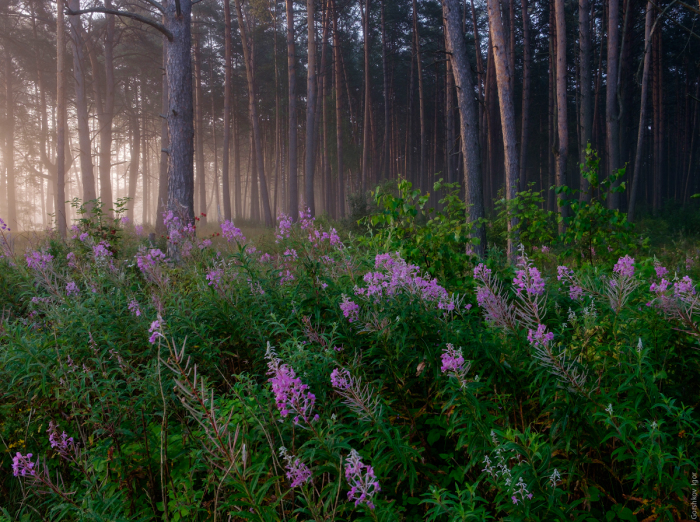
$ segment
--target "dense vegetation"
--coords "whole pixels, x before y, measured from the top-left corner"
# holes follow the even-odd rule
[[[171,213],[166,218],[170,234],[158,248],[117,212],[113,222],[96,210],[81,214],[66,242],[51,234],[32,243],[25,253],[15,250],[4,229],[0,277],[0,391],[0,496],[4,520],[543,520],[678,520],[690,518],[693,483],[700,455],[700,424],[695,408],[698,401],[698,254],[685,243],[660,245],[655,252],[611,212],[593,203],[573,205],[568,230],[580,230],[582,218],[601,217],[599,228],[559,237],[554,220],[537,214],[539,193],[530,191],[518,195],[522,244],[515,267],[498,247],[507,232],[495,222],[488,227],[493,244],[485,261],[469,254],[463,204],[450,190],[439,212],[425,207],[427,200],[405,183],[396,190],[379,191],[364,233],[335,228],[302,212],[297,223],[282,215],[277,230],[251,243],[230,221],[209,238]],[[549,244],[535,243],[537,226]]]

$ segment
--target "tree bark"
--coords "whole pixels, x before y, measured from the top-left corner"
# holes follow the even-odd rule
[[[223,141],[222,174],[222,184],[224,215],[224,220],[232,220],[232,215],[229,179],[229,167],[230,153],[231,131],[231,111],[232,83],[232,35],[230,5],[230,0],[223,0],[224,8],[225,30],[224,40],[225,44],[224,69],[224,109],[223,118],[224,122]]]
[[[387,40],[385,24],[385,20],[386,0],[382,0],[381,24],[382,40],[382,58],[383,80],[384,114],[383,158],[384,158],[381,175],[382,179],[388,179],[390,176],[390,136],[391,134],[390,121],[391,123],[390,114],[391,109],[389,99],[388,72],[387,49]]]
[[[519,185],[521,191],[527,189],[527,154],[529,131],[529,114],[531,78],[530,77],[532,56],[531,58],[530,37],[530,20],[528,8],[528,0],[522,0],[523,45],[523,75],[521,129],[520,152],[520,156],[519,160],[520,166]]]
[[[608,0],[608,34],[606,100],[606,127],[608,151],[608,174],[612,175],[620,167],[619,148],[619,128],[617,95],[618,77],[619,43],[619,30],[618,26],[619,16],[619,0]],[[608,197],[608,208],[619,209],[619,194],[611,192]]]
[[[514,107],[510,67],[508,61],[506,42],[498,0],[487,0],[487,3],[491,33],[491,44],[493,52],[497,83],[504,147],[506,194],[507,202],[515,198],[517,189],[518,167],[517,143]],[[510,218],[508,222],[508,244],[507,249],[509,262],[514,263],[516,256],[517,240],[515,236],[517,223],[516,218]]]
[[[646,7],[645,26],[645,36],[644,43],[645,47],[641,91],[640,111],[637,141],[635,157],[633,169],[633,176],[627,217],[629,222],[634,222],[638,188],[640,176],[641,162],[643,150],[643,139],[646,126],[646,117],[648,90],[648,84],[651,61],[651,57],[649,51],[649,43],[651,35],[651,30],[653,14],[653,3],[649,0]]]
[[[454,96],[455,82],[451,63],[453,59],[451,56],[446,63],[445,100],[445,135],[446,139],[445,154],[445,166],[448,182],[452,183],[456,181],[456,173],[453,150],[455,143],[455,137]],[[445,30],[446,48],[449,53],[452,47],[447,40],[448,36],[448,30],[445,22]]]
[[[338,18],[339,14],[336,10],[336,5],[335,0],[332,0],[333,12],[333,40],[335,87],[336,133],[337,176],[338,190],[338,218],[345,218],[345,190],[343,156],[343,127],[342,129],[343,78],[341,62],[341,51]]]
[[[206,225],[206,214],[207,210],[206,195],[206,176],[204,163],[204,129],[203,106],[204,103],[202,85],[202,60],[200,40],[200,35],[198,31],[194,35],[193,48],[194,46],[194,64],[195,106],[195,138],[196,142],[195,151],[195,156],[196,180],[199,203],[200,224]]]
[[[269,227],[273,226],[269,197],[264,168],[261,133],[255,97],[256,93],[254,75],[254,56],[248,40],[245,19],[244,19],[240,0],[235,0],[236,7],[246,68],[246,73],[248,86],[249,112],[252,130],[255,160],[257,171],[252,173],[254,188],[258,183],[258,187],[262,201],[265,226]],[[257,181],[254,180],[257,174]]]
[[[328,103],[330,95],[331,83],[332,76],[328,69],[328,49],[331,13],[329,6],[330,2],[326,0],[325,5],[323,21],[322,51],[321,66],[322,79],[321,83],[322,89],[321,95],[322,105],[323,147],[322,162],[323,170],[322,174],[324,181],[325,190],[324,199],[324,210],[329,216],[336,217],[336,214],[332,199],[332,185],[330,161],[329,128],[329,123],[330,117]]]
[[[4,159],[7,183],[7,192],[8,226],[13,230],[18,231],[16,199],[16,189],[14,153],[15,139],[14,135],[15,131],[13,75],[14,77],[12,58],[6,44],[5,49],[5,77],[6,97],[5,144]]]
[[[591,58],[590,0],[579,0],[579,40],[580,44],[579,61],[580,93],[580,123],[579,162],[585,165],[585,152],[587,145],[592,139],[593,104],[592,93]],[[590,200],[588,180],[581,176],[580,185],[580,200],[585,202]]]
[[[360,7],[362,15],[364,47],[364,105],[363,128],[362,165],[362,172],[361,189],[363,193],[366,191],[371,173],[369,165],[370,164],[371,132],[371,103],[370,48],[369,15],[370,17],[371,0],[365,0],[366,5],[363,12],[362,7],[362,0],[360,0]]]
[[[566,170],[568,150],[568,132],[567,103],[566,96],[567,92],[566,77],[567,73],[566,60],[566,34],[564,4],[564,0],[555,0],[555,10],[557,38],[556,71],[557,99],[557,124],[559,143],[556,156],[557,161],[556,170],[556,184],[558,189],[566,184]],[[563,203],[564,194],[559,194],[557,198],[557,205],[560,216],[564,219],[566,212],[566,208]],[[565,229],[565,223],[560,219],[558,232],[563,233]]]
[[[297,125],[296,102],[296,63],[295,54],[294,23],[293,0],[286,0],[287,32],[288,83],[289,138],[288,152],[289,214],[295,222],[298,218],[298,187],[297,164]]]
[[[425,99],[422,64],[421,58],[420,37],[418,28],[417,7],[417,0],[413,0],[413,27],[417,69],[418,79],[419,101],[420,135],[420,163],[418,177],[419,175],[419,184],[421,191],[425,193],[428,189],[426,165],[427,157],[427,135],[426,128]]]
[[[103,203],[108,206],[113,204],[113,199],[111,183],[111,154],[115,97],[115,88],[113,54],[115,34],[115,21],[113,16],[106,16],[106,28],[104,49],[105,69],[105,77],[104,102],[101,113],[103,118],[98,118],[100,129],[99,173],[100,183],[100,196]],[[108,9],[112,9],[112,0],[105,0],[105,5]]]
[[[315,156],[315,133],[316,86],[316,53],[315,30],[315,0],[307,0],[308,52],[307,83],[306,137],[305,184],[305,203],[313,217],[315,215],[314,186]]]
[[[169,192],[168,187],[168,155],[167,151],[169,148],[168,123],[167,117],[168,111],[168,97],[167,60],[167,54],[168,39],[162,38],[163,52],[163,59],[162,90],[161,108],[162,112],[161,121],[161,134],[160,139],[161,151],[159,165],[158,192],[157,192],[155,229],[158,236],[162,236],[166,235],[167,231],[164,225],[163,215],[167,208],[168,196]]]
[[[92,150],[89,127],[84,65],[85,61],[82,33],[82,25],[79,16],[71,16],[70,20],[73,55],[73,70],[75,82],[75,101],[78,126],[81,171],[83,190],[83,203],[89,206],[91,202],[97,199],[92,159]],[[80,10],[80,0],[70,0],[69,6],[72,11]]]
[[[129,201],[127,209],[127,216],[132,224],[133,222],[135,213],[136,191],[139,167],[141,136],[139,119],[138,115],[139,111],[139,91],[137,83],[131,93],[129,86],[126,86],[127,93],[127,99],[129,103],[129,123],[131,132],[130,149],[130,162],[128,184],[128,193]]]
[[[465,176],[465,201],[468,206],[469,222],[473,224],[472,237],[479,239],[479,244],[474,246],[474,252],[480,257],[485,256],[486,246],[485,228],[479,222],[484,216],[482,177],[480,161],[481,157],[478,132],[478,113],[474,96],[474,86],[471,74],[471,66],[468,59],[459,17],[459,0],[443,0],[442,4],[447,50],[450,55],[450,62],[454,70],[454,76],[457,92],[460,117],[461,145]]]
[[[151,211],[151,193],[148,156],[147,135],[147,124],[146,113],[142,103],[142,109],[139,114],[141,127],[141,147],[142,165],[141,169],[142,173],[142,224],[145,225],[149,223],[149,218]]]

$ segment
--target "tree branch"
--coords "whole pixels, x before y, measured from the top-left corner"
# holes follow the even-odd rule
[[[143,0],[158,10],[162,13],[165,14],[165,10],[163,6],[156,1],[154,0]]]
[[[66,9],[66,14],[72,16],[88,13],[101,13],[125,17],[139,21],[156,29],[168,38],[169,42],[173,40],[173,35],[165,26],[151,19],[137,14],[126,11],[122,11],[98,7],[74,11],[70,9]]]

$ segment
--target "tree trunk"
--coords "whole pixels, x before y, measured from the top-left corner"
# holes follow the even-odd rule
[[[593,105],[592,92],[591,57],[590,0],[579,0],[579,39],[580,43],[579,64],[580,88],[580,121],[579,162],[585,165],[585,151],[592,138]],[[580,201],[590,201],[589,182],[581,175],[580,186]]]
[[[419,184],[421,191],[425,193],[428,189],[426,165],[427,157],[427,139],[426,124],[424,88],[420,44],[420,37],[418,29],[417,0],[413,0],[413,23],[414,41],[416,57],[418,79],[419,99],[420,137],[420,151]]]
[[[640,111],[636,150],[633,171],[633,176],[627,217],[629,222],[634,222],[636,202],[640,175],[641,163],[643,148],[643,138],[646,125],[646,116],[649,74],[651,62],[651,58],[649,50],[653,12],[653,3],[649,0],[646,7],[645,26],[645,36],[644,43],[645,47],[641,91]]]
[[[241,0],[235,0],[236,7],[241,35],[242,44],[246,66],[246,73],[248,86],[249,112],[252,130],[255,160],[257,171],[252,171],[253,185],[255,188],[259,183],[259,190],[262,201],[265,226],[269,227],[273,226],[268,190],[264,171],[264,167],[261,134],[256,102],[255,98],[256,94],[254,76],[254,54],[248,42],[246,26],[241,7]],[[255,179],[257,174],[257,182]]]
[[[388,73],[387,50],[387,42],[385,24],[385,16],[386,0],[382,0],[381,24],[382,40],[382,58],[383,80],[384,116],[383,158],[384,158],[381,175],[382,179],[388,179],[390,175],[390,113],[391,108],[389,101]]]
[[[369,21],[371,4],[371,0],[366,0],[364,12],[362,9],[362,0],[360,0],[360,7],[362,15],[364,47],[364,105],[363,128],[362,165],[362,174],[361,189],[363,193],[367,190],[367,186],[369,181],[370,171],[369,165],[370,161],[371,134],[371,107],[370,44]]]
[[[236,218],[244,218],[243,210],[241,198],[241,193],[242,187],[240,171],[240,154],[239,139],[240,135],[238,121],[235,107],[232,111],[233,137],[233,155],[234,187],[234,193],[235,215]]]
[[[106,16],[106,28],[104,49],[105,73],[104,103],[102,107],[102,118],[98,118],[100,129],[99,173],[100,183],[100,196],[103,204],[109,207],[113,204],[113,199],[111,183],[111,157],[112,133],[115,99],[115,88],[113,54],[115,34],[115,21],[113,16]],[[112,0],[105,0],[105,7],[112,9]]]
[[[136,83],[134,90],[127,95],[127,99],[130,103],[129,122],[131,132],[130,149],[130,161],[128,185],[128,195],[129,199],[127,216],[132,224],[133,222],[135,213],[134,212],[136,197],[136,189],[138,177],[141,139],[140,127],[138,115],[139,109],[139,94],[138,83]],[[125,90],[130,91],[127,85]]]
[[[8,226],[13,230],[18,231],[16,200],[16,184],[14,166],[14,134],[15,130],[14,111],[13,70],[12,58],[6,44],[5,50],[6,117],[5,122],[5,137],[6,141],[5,145],[4,158],[6,172],[7,186],[7,192]]]
[[[456,180],[456,175],[455,162],[452,160],[454,155],[453,150],[455,143],[454,95],[455,83],[451,62],[454,58],[450,57],[446,63],[445,100],[445,137],[446,141],[445,152],[445,166],[448,182],[453,184]],[[446,48],[448,51],[453,47],[447,42],[448,34],[448,29],[445,21],[445,30]]]
[[[142,225],[145,225],[149,223],[149,217],[151,210],[150,206],[151,201],[149,168],[147,140],[147,126],[146,113],[142,103],[142,108],[139,115],[140,117],[141,130],[142,172]]]
[[[305,204],[308,208],[312,216],[315,216],[314,185],[315,155],[315,135],[316,83],[316,53],[315,30],[315,0],[307,0],[308,52],[307,83],[306,139],[305,182]]]
[[[521,191],[527,189],[527,152],[529,132],[529,121],[530,87],[531,82],[530,73],[531,66],[530,31],[530,21],[528,7],[528,0],[522,0],[523,45],[523,77],[522,100],[521,138],[520,149],[520,165],[519,186]]]
[[[161,121],[161,133],[160,140],[161,150],[159,166],[158,193],[157,191],[155,231],[158,236],[162,236],[166,235],[167,231],[164,224],[163,216],[167,208],[168,196],[169,192],[168,187],[168,152],[169,147],[168,124],[167,114],[169,110],[168,99],[167,56],[168,39],[163,38],[163,63],[161,108],[162,112]]]
[[[478,114],[474,97],[474,86],[471,74],[471,66],[467,57],[467,52],[460,26],[458,0],[443,0],[442,5],[445,24],[447,50],[450,54],[450,62],[454,70],[454,76],[457,92],[460,115],[461,144],[465,176],[465,201],[469,207],[469,220],[473,225],[472,237],[479,239],[479,244],[474,246],[475,253],[480,257],[485,256],[486,246],[485,228],[478,221],[484,217],[483,195],[480,153],[477,118]]]
[[[341,51],[338,18],[339,14],[336,10],[335,0],[332,0],[333,4],[333,42],[335,85],[336,131],[338,196],[338,218],[345,218],[345,192],[343,156],[343,127],[342,129],[343,76],[341,68]]]
[[[91,144],[86,93],[84,64],[85,60],[82,33],[82,25],[79,16],[71,16],[70,20],[73,55],[73,70],[75,82],[75,101],[78,124],[78,130],[80,153],[80,158],[83,192],[83,203],[88,204],[97,199],[92,159],[92,148]],[[72,11],[80,10],[80,0],[70,0],[69,6]]]
[[[514,106],[510,68],[507,55],[506,41],[501,16],[500,7],[497,0],[488,0],[487,2],[491,32],[491,44],[493,52],[500,106],[501,123],[503,136],[506,192],[506,199],[510,201],[515,198],[517,189],[518,167],[517,141],[516,132]],[[508,258],[511,263],[515,262],[517,245],[516,230],[517,222],[515,218],[510,218],[508,222]]]
[[[223,117],[224,123],[222,169],[222,184],[224,215],[224,220],[232,220],[232,214],[229,181],[229,166],[231,134],[231,111],[232,83],[232,37],[230,5],[230,0],[223,0],[224,7],[225,33],[224,37],[225,45],[224,70],[225,71],[224,82],[224,110]]]
[[[288,83],[289,138],[288,153],[289,214],[295,222],[298,218],[298,194],[297,159],[297,125],[296,102],[296,70],[294,28],[293,0],[286,0],[287,32]]]
[[[559,145],[556,155],[557,162],[556,173],[556,184],[558,189],[566,184],[566,171],[568,148],[568,134],[567,103],[566,96],[567,92],[566,77],[567,72],[566,61],[566,34],[564,4],[564,0],[555,0],[555,10],[557,38],[556,71],[557,99],[557,122]],[[563,203],[564,194],[559,194],[557,198],[557,207],[561,217],[565,217],[566,209]],[[565,229],[565,224],[562,219],[559,223],[559,232],[563,233]]]
[[[195,106],[195,156],[196,180],[199,203],[200,224],[206,225],[206,214],[207,210],[206,197],[206,176],[204,162],[204,144],[205,138],[203,112],[203,107],[204,101],[202,87],[202,58],[199,32],[195,32],[193,44],[194,50],[194,64]]]
[[[191,0],[167,0],[165,4],[166,11],[165,18],[166,28],[173,34],[173,39],[167,46],[168,111],[169,156],[168,169],[168,206],[171,211],[184,212],[186,221],[194,222],[194,174],[193,170],[194,142],[191,43]],[[178,5],[180,14],[177,14]]]
[[[326,214],[335,218],[336,214],[332,200],[332,186],[329,148],[329,123],[330,117],[328,103],[331,84],[331,75],[328,70],[328,49],[330,26],[330,14],[329,1],[326,0],[323,21],[322,52],[321,64],[322,78],[322,91],[320,96],[322,105],[323,147],[322,161],[323,169],[322,175],[324,180],[325,189],[324,200],[324,207]]]
[[[619,36],[618,20],[619,16],[619,0],[608,0],[608,34],[606,94],[606,127],[608,151],[608,174],[612,175],[620,166],[619,149],[619,129],[617,91],[618,80]],[[611,192],[608,197],[608,208],[619,209],[619,194]]]

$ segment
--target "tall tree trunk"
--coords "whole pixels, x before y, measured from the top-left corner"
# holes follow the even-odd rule
[[[207,210],[206,195],[206,176],[204,162],[204,145],[205,137],[203,111],[203,105],[204,103],[202,85],[202,60],[201,49],[200,34],[197,30],[194,35],[193,48],[194,46],[194,63],[195,105],[195,156],[196,180],[199,203],[200,223],[206,226],[206,214]]]
[[[82,25],[79,16],[71,16],[70,20],[73,55],[73,70],[75,82],[75,101],[78,124],[78,130],[80,153],[80,158],[83,192],[83,202],[87,203],[97,199],[92,159],[92,150],[89,125],[84,66],[85,62],[84,47],[82,35]],[[72,11],[80,10],[80,0],[70,0],[69,6]]]
[[[256,94],[254,76],[254,54],[249,43],[247,36],[246,23],[243,16],[240,0],[235,0],[244,55],[244,59],[246,64],[246,73],[248,86],[249,112],[252,130],[255,160],[257,171],[256,173],[254,169],[252,174],[254,187],[258,187],[262,201],[265,226],[269,227],[273,226],[268,190],[264,170],[263,153],[260,126],[257,110],[257,104],[255,98]],[[257,182],[255,179],[257,175]]]
[[[289,214],[295,222],[298,218],[298,187],[297,164],[297,125],[296,102],[296,71],[293,0],[286,0],[287,34],[288,81],[288,111],[289,123],[288,152]]]
[[[370,16],[371,0],[365,0],[366,5],[363,12],[362,7],[362,0],[360,0],[360,8],[362,13],[364,48],[364,105],[363,128],[362,165],[362,174],[361,189],[363,193],[367,190],[367,187],[371,173],[370,169],[371,127],[371,110],[370,55],[370,39],[369,22]]]
[[[653,12],[653,3],[649,0],[646,7],[645,26],[645,40],[644,38],[645,51],[643,57],[644,62],[643,69],[641,90],[640,111],[636,150],[633,171],[633,176],[628,207],[628,213],[627,217],[629,222],[634,222],[636,202],[639,182],[643,147],[643,138],[646,126],[646,117],[649,73],[650,69],[651,61],[649,50]]]
[[[556,184],[558,189],[566,184],[566,170],[568,150],[568,132],[567,103],[566,96],[567,92],[566,77],[567,73],[566,60],[566,34],[564,4],[564,0],[555,0],[555,10],[557,38],[556,70],[558,131],[559,145],[557,152]],[[561,217],[565,217],[566,209],[563,203],[564,194],[559,194],[557,198],[557,207]],[[562,219],[559,223],[559,232],[563,233],[565,229],[565,224]]]
[[[445,155],[445,166],[448,182],[452,183],[456,181],[456,173],[453,150],[455,143],[455,134],[454,129],[455,125],[454,110],[454,99],[455,79],[452,71],[451,56],[446,63],[445,100],[445,134],[446,138]],[[446,49],[450,49],[453,47],[447,42],[448,34],[448,30],[445,23]]]
[[[556,60],[556,51],[555,32],[556,34],[554,0],[549,0],[549,23],[548,46],[549,50],[548,57],[548,177],[546,198],[547,202],[547,209],[553,212],[555,205],[555,193],[551,188],[555,182],[555,172],[556,166],[554,153],[557,140],[557,135],[555,122],[557,113],[556,110],[556,78],[555,74]]]
[[[580,93],[579,163],[585,164],[585,152],[587,145],[592,139],[593,101],[592,96],[591,53],[590,0],[579,0],[579,40],[580,44],[579,61]],[[589,184],[585,177],[581,176],[580,185],[580,201],[590,201]]]
[[[504,144],[506,195],[507,202],[514,199],[517,191],[518,165],[517,143],[514,106],[510,67],[508,61],[505,35],[498,0],[487,0],[493,52],[500,106],[501,122]],[[516,232],[517,220],[511,217],[508,221],[508,258],[511,263],[515,262],[517,243]]]
[[[168,44],[167,49],[168,111],[169,154],[168,171],[168,206],[171,211],[184,211],[186,220],[194,222],[194,174],[193,170],[194,142],[191,43],[191,0],[167,0],[165,4],[166,12],[165,17],[166,27],[174,37]]]
[[[335,85],[336,133],[337,176],[338,190],[338,215],[341,219],[345,217],[345,190],[343,156],[343,130],[342,126],[343,78],[341,60],[341,52],[338,16],[335,0],[332,0],[333,12],[333,41]]]
[[[322,80],[322,91],[320,96],[322,105],[323,147],[322,161],[323,169],[322,174],[325,186],[324,203],[325,213],[335,218],[336,214],[332,199],[332,186],[330,160],[329,129],[329,123],[330,117],[328,103],[329,102],[331,85],[331,74],[328,70],[328,49],[331,13],[330,8],[330,2],[326,0],[325,5],[323,21],[322,52],[321,64]]]
[[[480,257],[484,256],[486,249],[485,229],[479,221],[484,217],[482,178],[480,161],[481,156],[479,144],[478,127],[478,114],[474,97],[474,86],[471,74],[471,66],[469,62],[459,19],[459,0],[443,0],[442,4],[443,12],[447,50],[450,54],[450,62],[454,70],[454,76],[457,92],[460,115],[461,144],[465,176],[465,201],[469,207],[469,221],[473,226],[472,237],[479,239],[479,244],[474,246],[475,253]]]
[[[101,201],[109,208],[113,203],[113,199],[111,183],[111,153],[115,96],[115,87],[113,53],[115,34],[115,21],[113,16],[108,16],[105,21],[106,25],[104,50],[105,74],[104,103],[102,107],[102,118],[98,119],[100,126],[100,141],[99,164],[100,192]],[[105,7],[112,9],[112,0],[105,0]]]
[[[424,86],[420,42],[420,36],[418,26],[417,0],[413,0],[413,23],[414,41],[416,57],[418,79],[419,97],[420,138],[420,153],[419,182],[422,193],[428,191],[428,176],[426,167],[427,155],[427,141]]]
[[[135,213],[136,189],[138,177],[141,139],[140,126],[138,115],[139,111],[139,92],[138,83],[136,83],[132,91],[126,96],[130,103],[129,123],[131,132],[130,149],[130,161],[128,185],[128,196],[130,200],[128,206],[127,215],[131,223],[133,223]],[[126,90],[131,90],[127,85]]]
[[[528,0],[522,0],[523,45],[523,77],[522,100],[521,138],[520,143],[520,166],[519,185],[521,191],[527,189],[527,154],[529,131],[529,107],[530,103],[531,67],[530,28],[530,20],[528,6]]]
[[[619,16],[619,0],[608,0],[608,34],[606,100],[606,127],[608,151],[608,170],[610,176],[620,167],[619,146],[619,128],[617,95],[619,48],[619,30],[618,26]],[[608,197],[608,208],[619,209],[619,194],[611,192]]]
[[[13,230],[17,230],[18,224],[17,219],[16,196],[15,163],[14,165],[15,125],[14,111],[13,68],[12,58],[6,44],[5,49],[5,71],[6,101],[5,137],[6,141],[5,146],[4,156],[7,184],[7,193],[8,225]]]
[[[146,112],[142,101],[142,108],[140,112],[141,136],[142,166],[141,171],[142,169],[142,224],[145,225],[149,223],[149,218],[151,210],[150,205],[151,202],[149,166],[147,140],[147,127]]]
[[[233,155],[234,189],[235,216],[237,218],[243,218],[244,216],[241,198],[241,193],[242,187],[240,171],[240,149],[239,145],[240,129],[237,118],[237,114],[234,107],[232,111],[233,135]]]
[[[306,136],[305,186],[305,203],[313,217],[315,214],[314,187],[315,153],[315,133],[316,86],[316,56],[315,27],[315,0],[307,0],[308,51],[307,86]]]
[[[161,134],[160,139],[161,151],[159,162],[158,193],[157,191],[155,231],[158,236],[164,236],[167,232],[164,222],[164,214],[167,208],[169,190],[168,187],[168,165],[169,161],[168,156],[169,143],[167,115],[169,111],[168,97],[167,59],[168,51],[167,53],[168,39],[162,38],[163,52],[163,64],[161,106]]]
[[[390,113],[391,109],[389,101],[388,72],[387,49],[387,40],[385,24],[385,20],[386,0],[382,0],[381,24],[382,40],[382,58],[383,80],[384,116],[383,158],[384,158],[381,175],[383,180],[390,178],[390,137],[391,133],[390,124]]]
[[[224,71],[224,112],[223,117],[224,123],[222,169],[222,184],[224,215],[224,220],[232,220],[232,214],[229,181],[229,167],[231,132],[231,111],[232,83],[232,37],[230,5],[230,0],[223,0],[224,8],[225,30],[224,40],[225,44]]]

